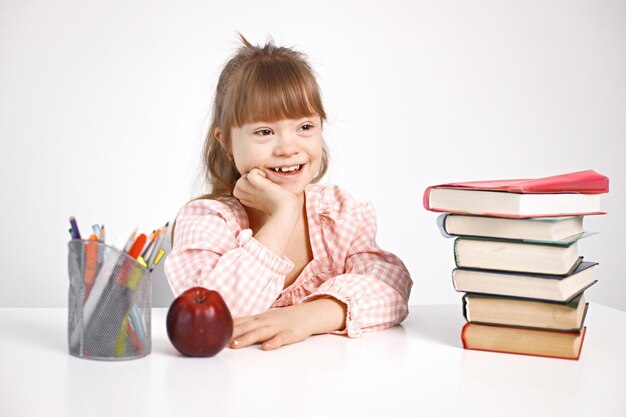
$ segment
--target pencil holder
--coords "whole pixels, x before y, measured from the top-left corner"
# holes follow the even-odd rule
[[[68,335],[69,351],[71,355],[83,358],[111,361],[139,358],[148,355],[151,351],[151,278],[148,270],[125,252],[97,241],[74,239],[68,243],[69,252],[68,269],[70,282],[68,312]]]

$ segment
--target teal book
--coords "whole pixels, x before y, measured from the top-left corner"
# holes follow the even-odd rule
[[[437,221],[441,232],[445,237],[464,236],[508,240],[521,242],[549,244],[564,246],[568,246],[580,239],[596,233],[585,233],[583,226],[583,216],[555,217],[550,217],[526,219],[515,219],[481,216],[452,214],[448,213],[440,216]]]

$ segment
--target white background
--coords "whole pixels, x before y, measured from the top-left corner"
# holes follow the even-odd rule
[[[301,3],[273,0],[260,2],[162,1],[112,2],[0,0],[0,190],[2,197],[0,224],[0,307],[61,307],[67,305],[67,266],[68,216],[76,215],[85,234],[92,223],[105,223],[111,243],[117,235],[126,238],[135,226],[147,232],[174,218],[181,206],[201,191],[198,179],[202,145],[219,70],[237,47],[237,29],[253,43],[264,43],[270,34],[278,45],[291,46],[307,54],[317,74],[329,117],[324,134],[331,151],[331,169],[325,181],[342,185],[358,199],[373,202],[378,211],[379,245],[401,256],[414,278],[411,304],[458,303],[460,296],[451,286],[452,241],[439,236],[434,214],[423,210],[421,199],[426,186],[453,181],[537,177],[593,168],[611,178],[611,191],[602,202],[609,215],[586,219],[586,229],[601,233],[579,243],[581,255],[600,263],[598,284],[588,291],[587,299],[626,310],[626,254],[624,248],[626,105],[626,2],[622,1],[325,1]],[[155,306],[166,306],[172,298],[161,271],[154,276]]]

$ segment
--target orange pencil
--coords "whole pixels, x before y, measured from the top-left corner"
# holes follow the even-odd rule
[[[145,259],[147,254],[148,254],[156,240],[160,234],[162,229],[158,229],[152,233],[149,244],[146,246],[141,255],[142,258]]]
[[[98,248],[98,243],[97,245],[98,237],[94,234],[92,234],[89,239],[89,241],[85,243],[85,262],[84,281],[85,289],[84,294],[83,303],[85,303],[93,286],[96,275],[97,270]]]

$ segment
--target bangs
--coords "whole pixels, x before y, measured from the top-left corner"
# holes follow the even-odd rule
[[[243,68],[242,82],[232,87],[238,90],[238,94],[233,94],[236,100],[233,104],[233,124],[239,127],[244,124],[262,121],[271,122],[287,119],[297,119],[317,115],[319,115],[323,122],[326,118],[317,84],[309,68],[303,65],[296,65],[292,62],[281,60],[269,60],[255,63],[248,68]]]

